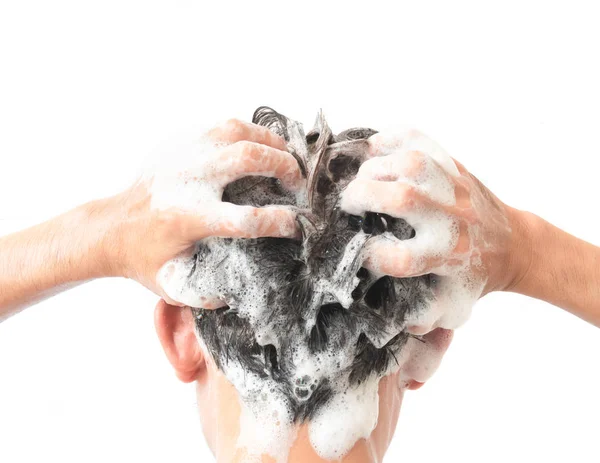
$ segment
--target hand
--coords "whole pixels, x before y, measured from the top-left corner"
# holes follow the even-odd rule
[[[107,232],[103,241],[103,259],[107,264],[107,274],[123,276],[137,280],[172,304],[176,303],[165,294],[162,283],[157,283],[157,274],[166,262],[189,251],[198,240],[210,236],[245,238],[258,237],[292,237],[296,235],[295,213],[288,208],[239,206],[222,202],[221,197],[226,185],[242,177],[254,175],[278,177],[284,186],[292,190],[302,185],[302,177],[296,159],[286,151],[285,141],[265,128],[236,120],[232,120],[210,131],[197,144],[178,148],[177,152],[169,153],[164,166],[156,168],[128,190],[96,206],[95,216],[105,218]]]
[[[417,334],[426,333],[438,326],[452,329],[464,321],[476,299],[489,291],[509,289],[519,277],[521,267],[517,263],[519,253],[512,231],[515,226],[516,215],[460,164],[449,157],[439,145],[417,131],[409,131],[400,135],[377,134],[369,138],[370,158],[363,163],[355,179],[342,194],[342,208],[353,214],[360,215],[367,211],[381,213],[406,220],[415,230],[414,238],[401,241],[388,233],[372,238],[365,247],[365,266],[376,273],[405,278],[434,273],[438,281],[434,291],[436,298],[433,310],[410,329]],[[451,314],[443,312],[448,305],[458,309]]]

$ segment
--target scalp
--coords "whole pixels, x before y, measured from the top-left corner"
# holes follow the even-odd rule
[[[343,212],[340,207],[340,195],[368,158],[368,145],[365,140],[377,132],[367,128],[353,128],[334,136],[321,114],[315,127],[305,136],[300,125],[269,108],[261,107],[255,113],[253,122],[264,126],[284,139],[306,176],[306,188],[299,194],[289,193],[276,178],[246,177],[233,182],[225,190],[222,200],[239,205],[264,206],[275,204],[298,207],[302,241],[265,237],[248,240],[212,239],[207,243],[199,243],[188,282],[198,290],[218,293],[230,305],[214,311],[196,308],[198,331],[216,364],[226,372],[228,365],[235,364],[273,382],[291,405],[295,421],[306,420],[327,403],[341,379],[349,388],[372,378],[378,378],[394,369],[399,354],[410,335],[405,330],[406,315],[423,309],[432,293],[430,276],[405,279],[375,276],[360,265],[362,247],[374,236],[390,234],[399,239],[410,239],[415,231],[404,221],[384,214],[366,213],[355,216]]]

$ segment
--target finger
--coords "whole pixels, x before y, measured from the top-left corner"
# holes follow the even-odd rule
[[[468,171],[463,164],[458,161],[454,158],[452,158],[452,159],[456,166],[459,172],[463,175],[468,174]]]
[[[166,310],[181,309],[189,306],[184,303],[172,300],[170,297],[165,294],[161,300],[157,303],[156,310]],[[201,304],[195,304],[201,306],[200,308],[212,310],[226,306],[226,305],[223,301],[216,297],[206,296],[200,296],[199,299],[201,302]]]
[[[407,138],[411,136],[411,132],[416,131],[412,129],[404,128],[401,127],[390,130],[378,132],[367,139],[369,147],[368,152],[369,157],[387,156],[402,148]]]
[[[226,302],[216,295],[206,294],[203,291],[199,293],[199,288],[195,286],[191,287],[188,285],[182,286],[169,284],[168,280],[162,281],[162,296],[164,299],[163,303],[168,307],[190,307],[208,309],[212,310],[226,306]],[[187,282],[189,275],[189,269],[187,274],[179,274],[177,280],[181,281],[182,277]]]
[[[197,259],[184,256],[184,254],[180,254],[178,257],[168,262],[160,269],[156,279],[159,285],[161,294],[164,300],[160,302],[168,308],[189,306],[188,307],[211,309],[216,309],[227,305],[219,295],[213,294],[200,282],[193,285],[186,284],[194,271]],[[186,220],[183,216],[183,230],[191,232],[193,228],[190,224],[190,220]],[[192,241],[187,240],[189,244]]]
[[[258,208],[250,206],[240,206],[229,203],[220,203],[217,208],[209,214],[201,216],[191,215],[186,215],[187,224],[184,228],[184,240],[192,242],[211,236],[234,238],[249,238],[268,237],[295,238],[299,236],[296,220],[296,213],[289,208],[279,207],[266,207]]]
[[[367,160],[360,168],[355,181],[377,180],[381,182],[401,182],[413,186],[415,191],[420,192],[422,197],[441,205],[452,206],[456,204],[456,189],[464,190],[459,179],[454,179],[437,164],[432,158],[421,152],[400,150],[397,154]],[[393,186],[388,186],[387,189],[393,189]]]
[[[220,298],[216,296],[200,296],[201,304],[201,308],[208,310],[215,310],[220,308],[227,307],[227,303]]]
[[[426,342],[430,348],[431,348],[442,354],[446,352],[450,345],[453,339],[454,331],[449,329],[440,328],[436,328],[423,336],[422,340]]]
[[[167,310],[167,309],[175,307],[174,305],[169,303],[162,298],[160,299],[159,299],[155,307],[155,310]]]
[[[473,223],[478,219],[470,206],[470,197],[464,186],[459,183],[454,186],[455,196],[453,201],[448,186],[435,189],[410,182],[369,180],[368,178],[355,178],[341,194],[341,208],[352,215],[362,215],[366,212],[375,212],[387,214],[397,218],[402,218],[416,225],[420,221],[418,215],[427,216],[440,214],[456,218],[468,223]],[[373,159],[369,161],[377,161]]]
[[[412,131],[410,135],[404,143],[404,149],[411,151],[420,151],[426,154],[434,160],[449,174],[454,177],[459,176],[459,172],[453,160],[445,150],[436,142],[425,135],[417,131]]]
[[[437,268],[441,263],[441,256],[427,256],[417,250],[413,240],[370,240],[366,245],[364,251],[364,261],[363,266],[378,275],[387,275],[399,278],[406,278],[418,276],[430,273],[432,269]]]
[[[384,181],[395,181],[402,178],[415,178],[420,176],[426,168],[426,155],[417,151],[401,151],[396,155],[377,157],[369,159],[363,163],[360,167],[356,177]]]
[[[451,330],[437,328],[425,335],[419,340],[415,339],[411,341],[412,347],[409,359],[401,368],[400,378],[408,378],[414,382],[423,383],[429,380],[438,367],[445,353],[451,342],[453,333]]]
[[[368,211],[387,214],[399,218],[405,218],[416,211],[429,212],[441,207],[424,194],[415,186],[405,182],[390,182],[373,180],[357,179],[350,183],[342,193],[341,202],[341,208],[352,215],[361,215]]]
[[[222,216],[220,223],[220,229],[232,237],[245,238],[270,237],[293,238],[298,237],[298,230],[296,220],[296,213],[289,208],[273,206],[259,208],[248,206],[239,206],[223,203]]]
[[[421,151],[433,159],[449,174],[453,176],[459,176],[459,172],[456,165],[453,160],[441,146],[433,140],[417,130],[412,129],[402,132],[392,133],[379,132],[368,139],[370,147],[369,152],[370,156],[385,156],[396,152],[401,149],[408,151]]]
[[[263,176],[279,178],[284,186],[292,191],[298,189],[304,182],[300,168],[296,159],[288,152],[257,143],[246,141],[239,141],[223,149],[214,162],[213,167],[221,185],[224,186],[238,179],[248,176]]]
[[[450,189],[457,181],[450,176],[435,160],[423,152],[400,149],[400,150],[391,155],[372,158],[362,164],[357,174],[357,178],[369,178],[374,180],[387,181],[408,180],[418,185],[435,193],[436,185],[445,189]]]
[[[459,243],[460,233],[455,219],[439,214],[434,214],[430,216],[422,217],[417,216],[406,221],[415,229],[415,237],[404,241],[388,235],[375,236],[367,242],[363,255],[365,267],[380,275],[388,275],[401,278],[418,276],[429,273],[434,273],[442,275],[449,273],[452,267],[462,263],[462,256],[458,256],[453,253]]]
[[[168,306],[174,307],[178,307],[180,308],[185,306],[185,304],[181,302],[179,302],[171,298],[164,290],[162,296],[164,300],[163,302]]]
[[[407,384],[406,387],[407,389],[412,390],[417,390],[421,388],[425,383],[423,382],[419,382],[414,380],[410,380]]]
[[[186,291],[182,292],[182,298],[184,301],[181,307],[192,307],[202,309],[210,310],[214,310],[228,306],[227,303],[222,299],[216,295],[198,294],[196,288],[192,291]]]
[[[286,143],[284,139],[278,135],[270,131],[268,128],[236,119],[231,119],[210,130],[207,135],[210,139],[216,142],[228,144],[232,144],[241,141],[248,141],[265,145],[281,150],[286,150]]]

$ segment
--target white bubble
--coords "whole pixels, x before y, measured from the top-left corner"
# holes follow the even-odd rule
[[[331,342],[329,347],[317,353],[311,352],[305,343],[298,342],[291,351],[294,377],[307,395],[326,382],[332,389],[331,400],[318,410],[308,424],[310,443],[322,458],[334,460],[343,456],[362,438],[369,438],[377,423],[379,410],[378,387],[383,376],[397,373],[399,388],[412,380],[424,382],[433,374],[441,359],[441,351],[425,341],[410,337],[384,372],[372,374],[357,384],[349,379],[358,335],[346,340],[347,349],[333,347],[341,343]],[[256,281],[259,265],[238,239],[225,246],[219,238],[206,238],[196,249],[198,256],[177,258],[165,264],[157,276],[158,282],[170,298],[193,307],[203,307],[207,299],[220,300],[252,325],[258,345],[272,344],[278,351],[286,334],[283,324],[266,316],[270,313],[268,289],[281,290],[273,280]],[[297,434],[292,405],[278,383],[269,377],[265,378],[247,370],[235,360],[221,362],[223,372],[238,392],[241,400],[240,434],[237,445],[246,449],[250,456],[270,455],[279,463],[285,462]],[[224,184],[216,180],[231,167],[230,163],[213,163],[222,148],[203,140],[196,143],[180,145],[173,156],[149,170],[146,179],[151,182],[152,206],[161,209],[176,208],[220,217],[224,206],[220,201]],[[412,311],[402,325],[391,323],[380,333],[370,333],[369,339],[375,347],[381,348],[409,326],[421,329],[423,334],[437,327],[453,329],[465,322],[482,288],[482,282],[471,275],[466,260],[452,266],[440,265],[436,270],[438,282],[434,289],[435,298]],[[416,150],[434,154],[425,159],[423,172],[413,177],[397,177],[397,181],[407,183],[434,201],[444,205],[456,205],[454,190],[447,176],[457,174],[455,163],[436,145],[432,145],[416,132],[388,146],[388,155],[402,155]],[[405,247],[418,259],[444,258],[458,242],[458,226],[452,217],[438,210],[430,210],[423,207],[408,212],[402,217],[416,229],[415,239],[400,241],[390,233],[385,233],[381,238]],[[354,267],[353,276],[363,263],[356,256],[369,237],[360,231],[349,242],[333,276],[315,281],[314,292],[324,295],[319,304],[338,302],[346,309],[353,303],[352,292],[359,282],[358,278],[347,278],[349,268]],[[202,279],[193,278],[195,266],[204,266],[201,256],[202,249],[211,254],[211,262],[226,260],[228,264],[202,274]],[[381,209],[381,198],[374,197],[362,208],[349,211],[356,214]],[[315,317],[307,320],[304,332],[297,339],[306,339],[314,325],[318,306],[312,309]],[[296,192],[296,204],[303,207],[309,203],[305,188]],[[231,208],[231,223],[247,222],[248,218]],[[333,341],[340,341],[342,333],[329,333]],[[304,142],[295,140],[299,147]]]

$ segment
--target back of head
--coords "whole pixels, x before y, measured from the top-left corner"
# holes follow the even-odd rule
[[[368,436],[377,423],[377,385],[382,377],[397,370],[407,341],[406,320],[425,309],[436,281],[433,275],[402,279],[373,274],[361,266],[363,246],[374,236],[380,235],[409,240],[415,232],[405,221],[381,214],[367,213],[362,217],[349,215],[340,209],[340,195],[367,157],[367,139],[376,131],[357,127],[334,136],[321,114],[312,131],[305,135],[301,125],[269,108],[261,107],[255,112],[253,121],[284,137],[306,178],[306,187],[295,194],[284,190],[277,179],[265,177],[248,177],[229,184],[222,200],[240,205],[265,206],[277,204],[296,208],[302,237],[298,240],[276,238],[242,239],[209,238],[198,243],[195,254],[189,261],[188,289],[203,294],[214,294],[227,303],[226,307],[215,310],[193,309],[198,335],[206,351],[239,392],[247,416],[273,435],[264,447],[273,446],[291,438],[295,424],[307,422],[313,446],[324,457],[335,458],[346,452],[358,438]],[[335,438],[329,438],[335,422]]]

